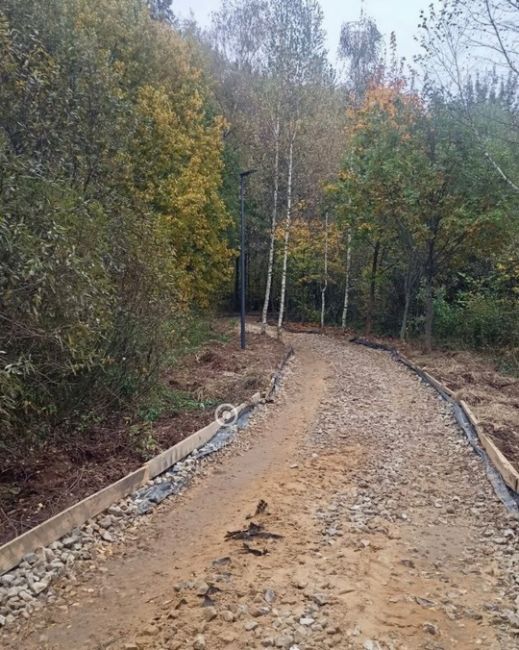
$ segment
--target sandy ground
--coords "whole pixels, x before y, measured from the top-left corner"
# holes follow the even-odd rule
[[[56,604],[38,613],[18,631],[4,634],[4,648],[136,650],[286,648],[294,650],[350,649],[511,650],[519,647],[519,582],[518,525],[495,498],[480,463],[456,427],[447,407],[434,392],[386,354],[319,336],[290,335],[296,351],[278,401],[258,412],[234,449],[209,465],[184,497],[165,503],[109,557],[82,574],[77,583],[63,582]],[[253,522],[263,536],[246,539],[226,539],[226,532],[244,530]]]

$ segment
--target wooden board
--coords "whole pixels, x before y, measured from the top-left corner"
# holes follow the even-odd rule
[[[464,411],[469,421],[472,425],[477,430],[478,426],[479,426],[479,422],[478,420],[466,402],[462,400],[460,400],[460,404]],[[479,431],[477,431],[478,435],[479,435]]]
[[[213,422],[147,462],[143,467],[95,494],[90,496],[4,545],[0,549],[0,575],[10,570],[21,562],[24,556],[41,547],[45,547],[71,532],[74,528],[82,526],[86,521],[100,514],[112,505],[140,488],[149,480],[158,476],[211,440],[221,427],[217,422]],[[250,400],[241,404],[237,408],[238,417],[259,403],[264,397],[258,392],[252,396]]]
[[[209,442],[219,430],[220,426],[217,422],[212,422],[211,424],[194,433],[179,443],[150,460],[146,465],[148,475],[149,479],[153,479],[166,471],[176,463],[185,458],[195,450]]]
[[[146,466],[141,468],[102,490],[90,496],[4,545],[0,549],[0,575],[8,571],[19,564],[25,555],[50,544],[71,532],[75,528],[81,526],[89,519],[98,515],[118,501],[139,489],[147,480]]]
[[[515,492],[519,492],[519,474],[508,460],[487,435],[478,429],[478,435],[481,441],[483,447],[494,465],[501,475],[506,484]]]

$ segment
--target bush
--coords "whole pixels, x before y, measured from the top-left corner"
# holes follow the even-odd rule
[[[151,19],[145,0],[64,0],[4,0],[0,10],[0,319],[0,443],[5,449],[46,434],[55,424],[76,420],[91,408],[98,410],[121,403],[152,386],[175,340],[175,327],[193,307],[204,307],[215,298],[229,271],[229,254],[225,240],[229,220],[221,198],[223,124],[209,115],[209,99],[204,80],[192,62],[188,47],[171,27]]]
[[[497,298],[488,293],[468,293],[460,294],[456,301],[450,304],[445,299],[445,295],[441,293],[435,298],[435,335],[439,342],[446,344],[450,343],[476,349],[495,348],[513,348],[519,346],[519,301],[511,299]]]

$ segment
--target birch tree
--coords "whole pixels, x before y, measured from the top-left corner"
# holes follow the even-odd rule
[[[351,226],[347,226],[346,245],[346,262],[345,285],[344,297],[342,315],[341,324],[343,331],[346,330],[348,313],[349,303],[351,277],[351,266],[352,244],[352,237]]]
[[[315,87],[329,72],[326,49],[324,45],[323,16],[319,3],[314,0],[288,0],[282,3],[274,1],[270,2],[269,25],[270,38],[268,46],[269,69],[280,82],[282,90],[281,101],[281,113],[288,138],[287,175],[287,192],[286,215],[284,226],[283,256],[279,312],[277,327],[280,334],[284,321],[286,304],[288,257],[294,195],[294,167],[297,163],[296,158],[298,154],[298,136],[302,116],[305,112],[302,108],[315,99]]]
[[[326,293],[327,291],[329,278],[328,273],[329,236],[329,216],[327,211],[325,215],[324,249],[324,264],[323,275],[321,283],[321,313],[320,326],[322,331],[324,329],[326,305]]]

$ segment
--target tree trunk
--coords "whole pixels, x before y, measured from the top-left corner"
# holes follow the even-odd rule
[[[373,316],[376,292],[376,283],[380,250],[380,242],[377,241],[374,248],[371,273],[369,295],[366,320],[366,336],[370,336],[373,326]]]
[[[326,213],[325,218],[325,237],[324,260],[324,280],[321,286],[321,318],[320,325],[322,331],[324,328],[325,317],[326,301],[326,293],[328,285],[328,213]]]
[[[283,254],[280,306],[278,321],[278,337],[281,333],[283,324],[286,298],[287,273],[289,241],[291,221],[292,211],[292,192],[293,170],[293,154],[295,135],[295,131],[289,145],[288,177],[287,186],[287,210],[285,226]]]
[[[400,340],[405,342],[406,338],[408,318],[410,305],[411,295],[411,282],[408,274],[405,281],[405,303],[400,332]]]
[[[275,234],[277,222],[277,214],[279,190],[279,149],[280,121],[278,115],[274,131],[275,141],[274,181],[273,208],[271,224],[270,241],[267,274],[267,278],[263,308],[262,315],[261,333],[265,334],[267,325],[268,315],[268,311],[271,293],[273,274],[273,270],[275,246]]]
[[[348,229],[347,240],[346,263],[346,270],[345,287],[344,302],[342,316],[342,329],[345,330],[346,328],[348,312],[349,303],[350,283],[351,259],[351,242],[352,238],[351,233],[351,229]]]
[[[428,257],[426,267],[426,294],[425,317],[425,346],[427,352],[432,352],[434,307],[433,300],[433,285],[435,272],[434,265],[434,243],[432,240],[429,244]]]

